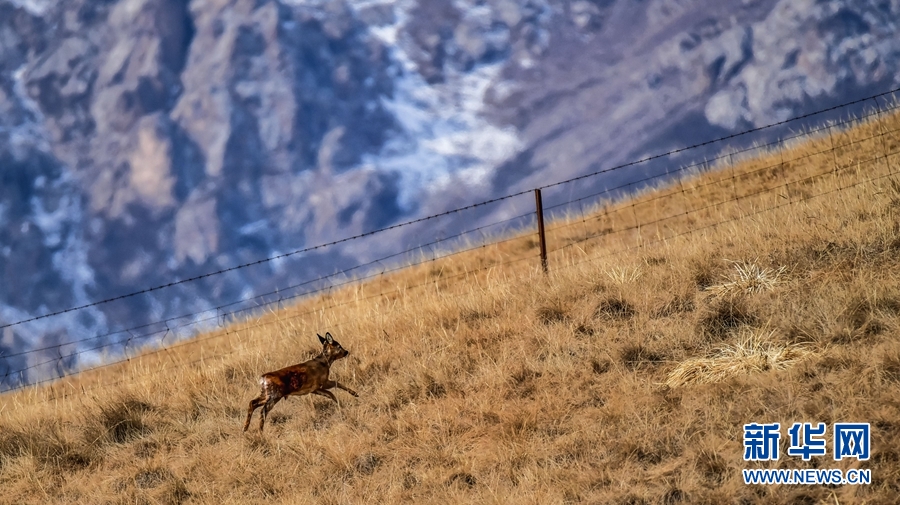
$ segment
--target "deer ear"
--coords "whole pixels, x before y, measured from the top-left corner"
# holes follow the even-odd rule
[[[326,339],[321,336],[322,335],[317,334],[317,336],[322,344],[324,345],[326,343]]]
[[[333,338],[330,332],[326,332],[325,340],[330,344],[334,343],[333,342]]]

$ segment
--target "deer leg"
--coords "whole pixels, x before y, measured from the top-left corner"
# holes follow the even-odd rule
[[[358,397],[358,393],[342,384],[336,381],[329,381],[325,387],[330,388],[336,387],[340,389],[344,390],[353,396]]]
[[[260,432],[262,432],[266,418],[268,413],[281,398],[280,396],[270,396],[263,407],[262,406],[260,421]]]
[[[246,432],[250,424],[252,415],[254,411],[265,403],[266,399],[265,393],[259,397],[253,399],[250,403],[248,408],[248,412],[247,417],[243,429]]]
[[[312,392],[314,394],[315,394],[329,398],[335,402],[336,403],[338,403],[338,401],[334,395],[329,391],[324,389],[320,389]]]

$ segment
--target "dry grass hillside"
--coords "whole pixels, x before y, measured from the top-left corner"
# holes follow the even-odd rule
[[[0,503],[483,503],[538,504],[897,503],[900,486],[900,119],[897,115],[800,142],[783,151],[757,153],[735,165],[690,175],[666,187],[645,191],[629,200],[608,203],[586,216],[549,224],[550,274],[539,270],[534,235],[526,235],[364,282],[107,369],[70,376],[50,386],[0,396]],[[872,458],[868,461],[786,457],[787,434],[782,429],[782,457],[774,463],[743,462],[742,426],[752,422],[872,422]],[[332,376],[361,393],[358,399],[336,390],[339,406],[320,396],[284,400],[273,409],[264,433],[241,431],[248,401],[256,395],[258,374],[310,358],[321,349],[314,335],[328,330],[352,353],[333,367]],[[742,483],[741,468],[871,468],[873,483],[865,486],[752,486]]]

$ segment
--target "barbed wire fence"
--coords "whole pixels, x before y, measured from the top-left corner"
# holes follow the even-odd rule
[[[530,246],[479,267],[440,277],[440,282],[448,283],[489,270],[515,265],[527,268],[562,269],[623,254],[754,217],[769,212],[893,177],[900,148],[900,132],[884,128],[872,135],[835,145],[835,132],[854,124],[893,114],[900,108],[892,91],[759,128],[546,185],[357,235],[76,307],[1,325],[1,330],[223,274],[239,269],[349,242],[501,202],[516,200],[522,208],[533,193],[538,211],[525,212],[422,243],[328,274],[209,308],[113,331],[0,356],[0,393],[51,385],[71,373],[85,373],[119,366],[138,357],[169,355],[169,364],[136,376],[134,369],[129,377],[88,387],[50,387],[40,402],[54,401],[95,390],[233,355],[238,349],[202,355],[191,361],[175,360],[175,352],[229,338],[239,325],[242,332],[300,319],[345,305],[436,286],[436,279],[382,290],[348,302],[327,304],[279,318],[251,322],[255,316],[313,297],[331,294],[350,285],[371,281],[405,269],[464,254],[480,249],[520,240],[546,216],[550,225]],[[718,146],[742,136],[791,125],[851,106],[871,102],[874,107],[860,116],[835,120],[828,124],[737,149],[719,149],[720,153],[672,170],[667,166],[639,179],[598,190],[583,182],[610,174]],[[784,158],[786,148],[803,140],[831,135],[830,146],[789,159]],[[857,181],[814,194],[807,189],[816,179],[844,176],[855,169]],[[841,166],[838,161],[839,152],[871,142],[870,157]],[[784,182],[761,189],[742,184],[743,179],[776,170]],[[740,172],[734,167],[749,159],[780,152],[778,161]],[[603,243],[602,253],[564,262],[567,252],[595,243]],[[83,358],[102,354],[118,357],[72,371],[63,366]],[[751,210],[740,206],[767,193],[777,196],[782,202]],[[731,213],[703,226],[691,226],[691,219],[725,208]],[[668,190],[642,197],[634,196],[634,190],[669,183]],[[720,176],[698,183],[691,182],[690,175],[715,171]],[[810,171],[810,158],[831,158],[831,163],[819,163],[819,171]],[[11,358],[31,357],[29,365],[12,369]],[[588,221],[603,222],[600,231],[590,231]],[[653,207],[649,221],[639,217],[647,207]],[[860,170],[870,170],[870,177],[860,178]],[[582,233],[571,233],[579,225]],[[350,322],[336,322],[335,328]],[[880,163],[887,172],[877,170]]]

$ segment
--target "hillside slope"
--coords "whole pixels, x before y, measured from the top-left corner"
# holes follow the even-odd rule
[[[275,256],[612,166],[644,156],[764,125],[900,87],[900,2],[835,0],[271,0],[0,0],[0,276],[0,326]],[[0,333],[0,352],[6,355],[61,344],[184,313],[200,311],[305,281],[325,270],[343,269],[391,250],[391,244],[379,239],[336,246],[324,254],[299,254],[131,297],[14,325]],[[451,235],[478,219],[489,221],[512,209],[498,205],[481,214],[449,220],[441,226]],[[405,227],[402,241],[413,244],[436,239],[443,229]],[[599,186],[641,177],[640,172],[618,171],[615,179],[591,178]],[[33,360],[9,358],[14,369],[59,357],[32,353]],[[24,382],[56,376],[53,369],[32,367]]]
[[[674,184],[549,225],[550,274],[539,271],[533,234],[525,234],[341,290],[119,365],[66,378],[53,386],[0,396],[0,503],[456,503],[893,503],[900,492],[900,174],[900,116],[895,115],[830,136],[808,138],[783,151],[758,152],[734,165],[688,175]],[[744,423],[871,422],[872,458],[866,461],[787,457],[766,464],[742,461]],[[333,376],[361,393],[358,399],[337,391],[340,407],[319,396],[287,400],[274,407],[264,435],[240,430],[260,373],[304,360],[316,352],[315,332],[331,331],[352,354],[333,367]],[[747,486],[741,481],[741,468],[871,468],[873,483],[865,486]]]

